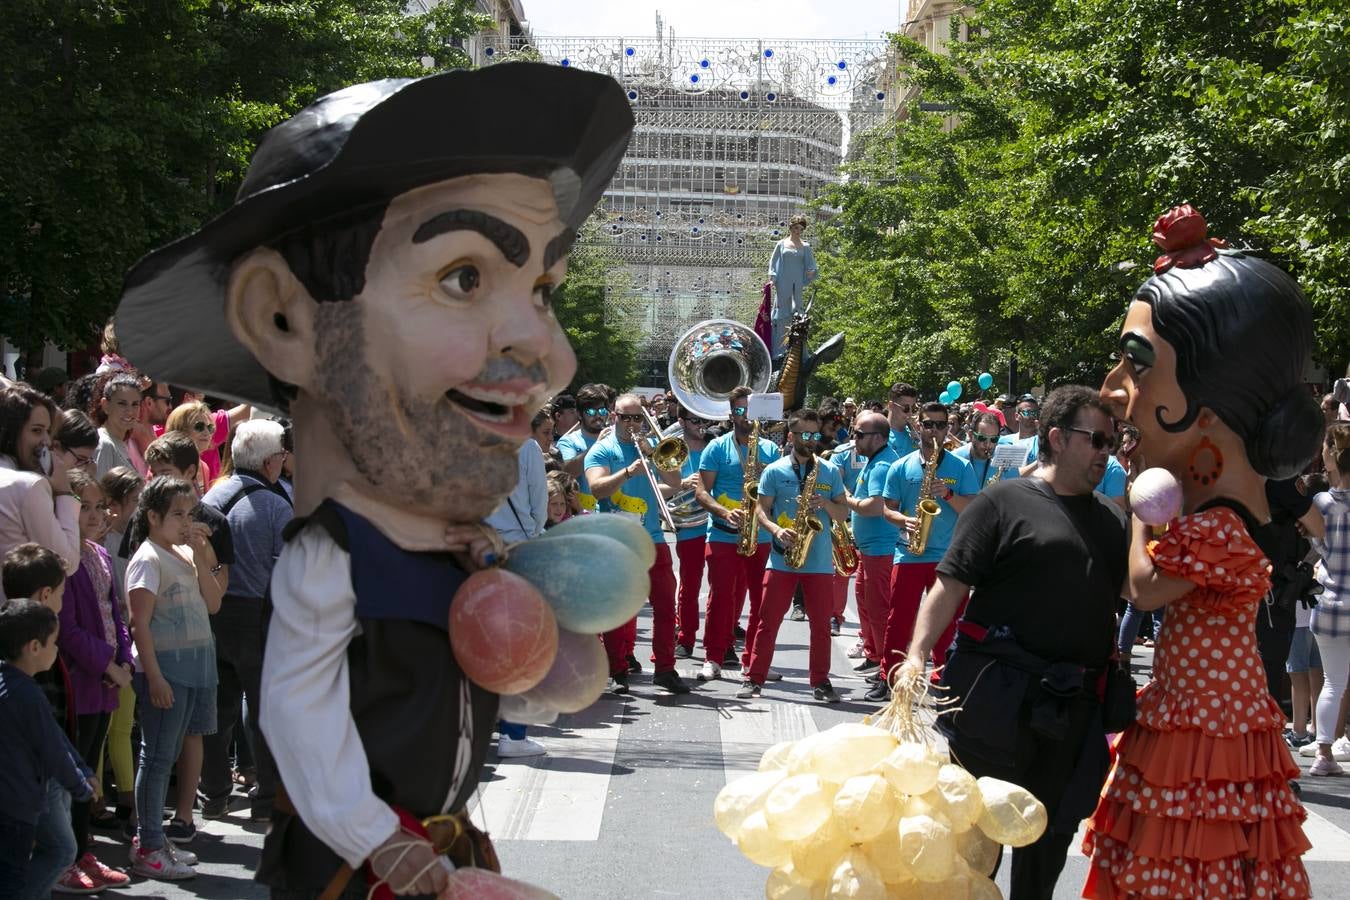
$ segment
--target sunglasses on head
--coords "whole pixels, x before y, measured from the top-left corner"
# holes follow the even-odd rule
[[[948,421],[929,420],[925,419],[920,421],[920,427],[924,430],[946,430],[949,426]]]
[[[616,417],[619,421],[627,423],[639,423],[644,421],[645,417],[641,414],[629,414],[617,413]]]
[[[607,407],[602,407],[596,408],[593,407],[582,410],[583,414],[589,417],[601,416],[604,417],[608,416],[610,411]]]
[[[1099,451],[1104,449],[1115,450],[1119,443],[1118,435],[1075,426],[1070,426],[1065,430],[1088,435],[1093,449]]]
[[[997,442],[998,438],[996,435],[992,436],[983,434],[978,432],[971,435],[972,441],[976,443],[992,443]]]
[[[822,432],[818,431],[811,432],[807,431],[793,431],[792,433],[797,436],[806,441],[819,441],[822,437]]]

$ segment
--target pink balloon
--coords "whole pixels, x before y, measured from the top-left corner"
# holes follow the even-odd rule
[[[468,677],[481,687],[499,694],[519,694],[537,685],[554,663],[558,646],[558,629],[552,609],[535,588],[522,577],[501,569],[491,569],[475,573],[466,580],[452,601],[449,618],[449,637],[457,661]]]
[[[450,875],[448,885],[438,896],[438,900],[558,900],[557,896],[542,889],[483,869],[466,868],[457,870]]]
[[[1153,526],[1165,525],[1177,517],[1182,509],[1182,487],[1171,472],[1162,468],[1155,467],[1145,470],[1136,477],[1130,489],[1130,507],[1134,515],[1146,524]]]

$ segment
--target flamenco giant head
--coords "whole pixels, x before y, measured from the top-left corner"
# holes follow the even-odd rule
[[[294,415],[297,450],[297,513],[310,510],[327,495],[373,514],[380,508],[431,521],[475,522],[491,511],[516,482],[516,452],[537,409],[575,373],[575,358],[549,306],[576,232],[598,201],[625,151],[634,120],[620,87],[608,76],[524,63],[356,85],[322,98],[264,136],[232,208],[192,235],[146,257],[129,273],[117,320],[128,359],[160,380]]]
[[[1277,266],[1207,237],[1205,220],[1191,207],[1182,205],[1156,222],[1152,239],[1164,252],[1155,265],[1155,274],[1138,289],[1127,313],[1120,340],[1120,361],[1104,382],[1102,394],[1120,407],[1126,419],[1140,430],[1140,451],[1149,466],[1161,466],[1178,475],[1189,495],[1209,492],[1219,480],[1283,479],[1297,474],[1316,454],[1323,419],[1302,378],[1313,344],[1311,308],[1295,281]]]

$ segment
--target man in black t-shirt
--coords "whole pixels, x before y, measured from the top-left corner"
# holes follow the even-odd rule
[[[937,582],[924,600],[904,666],[918,672],[969,588],[973,591],[943,678],[962,710],[939,721],[954,757],[974,775],[997,777],[1028,789],[1048,808],[1049,826],[1038,842],[1013,851],[1010,900],[1051,897],[1079,821],[1092,812],[1109,767],[1097,685],[1114,651],[1115,608],[1126,576],[1128,536],[1121,511],[1094,490],[1113,450],[1116,433],[1111,413],[1094,390],[1073,385],[1052,391],[1041,408],[1040,443],[1043,464],[1033,477],[997,483],[975,497],[958,520],[951,544],[937,570]],[[988,673],[994,646],[1017,665]],[[982,673],[964,682],[960,673]],[[1042,675],[1040,663],[1056,664]]]

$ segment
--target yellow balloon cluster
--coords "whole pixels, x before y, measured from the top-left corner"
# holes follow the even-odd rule
[[[890,898],[941,898],[945,900],[993,900],[1002,896],[989,877],[1004,844],[1020,848],[1037,840],[1047,825],[1046,809],[1027,790],[1000,780],[975,777],[926,744],[901,741],[888,730],[850,722],[796,741],[777,744],[764,753],[757,773],[733,781],[719,793],[713,810],[717,826],[752,862],[772,868],[764,893],[769,900],[886,900]]]

